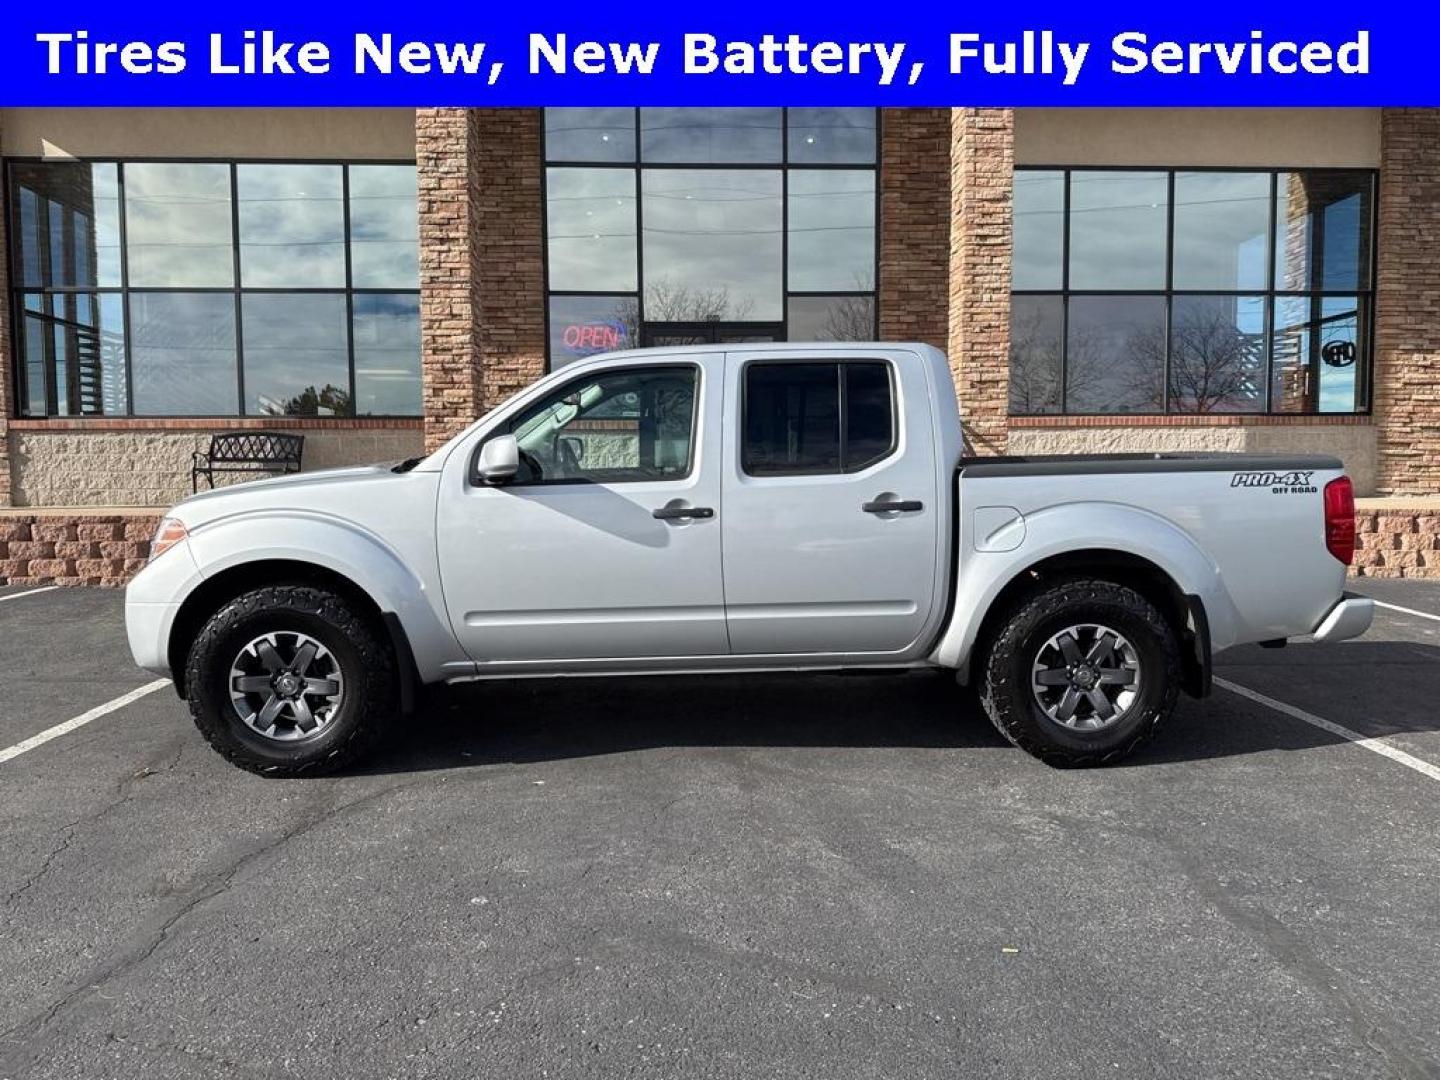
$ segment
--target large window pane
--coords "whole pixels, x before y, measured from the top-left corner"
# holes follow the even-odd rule
[[[782,158],[782,108],[642,108],[640,112],[642,160],[646,162],[689,164],[759,163],[780,162]]]
[[[871,170],[791,170],[788,176],[789,288],[798,291],[861,291],[873,288],[875,251],[875,173]]]
[[[1272,412],[1345,413],[1363,410],[1366,405],[1364,375],[1368,371],[1367,336],[1363,305],[1358,297],[1278,297],[1275,302],[1272,342]]]
[[[1014,175],[1013,210],[1013,240],[1012,287],[1017,290],[1060,289],[1063,283],[1064,205],[1064,171],[1019,170]]]
[[[414,294],[358,294],[353,297],[353,332],[355,367],[355,414],[360,415],[421,415],[419,297]]]
[[[643,175],[643,238],[645,317],[651,321],[779,321],[783,310],[781,172],[749,170],[646,170]]]
[[[242,286],[272,288],[345,286],[344,215],[342,169],[339,165],[242,164],[237,167],[237,188]]]
[[[1232,413],[1265,411],[1266,355],[1265,298],[1258,296],[1175,296],[1171,308],[1170,411],[1186,413]]]
[[[791,297],[788,306],[788,338],[792,341],[867,341],[876,339],[874,298],[870,295],[824,297]]]
[[[123,302],[120,294],[65,293],[61,294],[29,294],[24,297],[19,348],[25,367],[26,392],[22,411],[28,415],[123,415],[127,406]],[[53,394],[48,384],[53,375]]]
[[[1277,178],[1275,286],[1280,291],[1361,290],[1370,288],[1372,179],[1367,171],[1325,171],[1282,173]]]
[[[876,158],[876,110],[869,108],[798,107],[789,109],[787,119],[788,143],[788,158],[791,164],[816,164],[873,163]]]
[[[1163,412],[1165,400],[1165,298],[1146,296],[1086,296],[1070,298],[1067,332],[1066,399],[1067,412],[1105,414]]]
[[[1263,289],[1267,288],[1271,177],[1269,173],[1179,172],[1175,175],[1173,288],[1178,289],[1223,290]]]
[[[1167,173],[1161,172],[1075,170],[1070,176],[1070,288],[1088,290],[1161,289],[1166,280]]]
[[[1062,353],[1063,337],[1063,298],[1059,296],[1016,295],[1012,298],[1011,321],[1009,408],[1013,415],[1033,415],[1059,412],[1061,408]]]
[[[18,285],[29,287],[113,287],[121,285],[119,230],[118,167],[109,163],[48,162],[44,163],[16,163],[11,170],[11,233],[17,254]]]
[[[349,387],[348,354],[345,298],[343,294],[246,294],[242,298],[245,404],[246,414],[347,416],[353,413]]]
[[[604,162],[632,162],[635,155],[635,110],[631,108],[589,108],[555,107],[545,109],[546,159],[554,161]]]
[[[415,165],[357,165],[349,167],[350,231],[352,285],[357,288],[414,289],[419,287],[418,257],[419,253],[416,172]]]
[[[547,170],[547,235],[551,290],[634,291],[637,286],[635,180],[633,169],[596,169],[554,168]]]
[[[638,321],[638,302],[636,296],[551,297],[549,307],[550,351],[552,366],[557,367],[599,353],[635,347]]]
[[[237,385],[235,303],[233,294],[201,293],[136,293],[128,298],[132,354],[133,410],[138,415],[163,415],[234,416],[237,408]]]
[[[230,176],[229,165],[205,163],[143,163],[124,166],[126,235],[129,285],[143,287],[227,287],[233,285],[233,263]]]

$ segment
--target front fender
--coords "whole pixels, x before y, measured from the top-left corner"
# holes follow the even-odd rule
[[[1212,643],[1217,650],[1234,642],[1237,613],[1216,564],[1181,527],[1151,512],[1120,504],[1093,502],[1060,505],[1025,514],[1024,541],[1012,551],[975,552],[969,521],[963,522],[957,559],[954,611],[930,660],[939,666],[958,669],[964,676],[983,621],[1002,590],[1020,574],[1049,558],[1082,551],[1119,552],[1149,561],[1166,574],[1183,593],[1200,596],[1209,620]]]
[[[421,680],[427,682],[443,678],[445,664],[465,661],[445,613],[437,576],[416,570],[380,536],[351,521],[295,509],[253,511],[208,522],[190,532],[189,549],[206,580],[243,564],[274,560],[296,561],[317,565],[347,578],[366,593],[384,613],[393,613],[408,638]]]

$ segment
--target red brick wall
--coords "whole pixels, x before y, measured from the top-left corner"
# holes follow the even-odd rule
[[[89,515],[71,513],[62,515],[24,514],[0,516],[0,585],[36,585],[45,584],[121,586],[145,564],[151,539],[160,515],[148,513],[105,513]]]
[[[883,341],[922,341],[945,349],[949,333],[950,173],[951,125],[949,108],[898,108],[882,110],[881,121],[879,255],[879,334]]]
[[[422,364],[427,449],[434,449],[485,411],[544,373],[544,309],[541,177],[541,113],[533,109],[419,109],[416,116],[417,165],[420,211]]]
[[[1378,486],[1381,494],[1419,494],[1440,492],[1440,275],[1436,262],[1440,247],[1440,109],[1383,109],[1381,136],[1374,413],[1378,430]]]
[[[1007,437],[1012,236],[1012,194],[1014,163],[1014,117],[1010,109],[955,109],[951,116],[949,314],[948,348],[964,422],[967,450],[972,453],[1003,454]]]

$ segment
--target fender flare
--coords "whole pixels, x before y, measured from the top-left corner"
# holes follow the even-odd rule
[[[397,623],[415,660],[421,683],[443,679],[445,663],[463,659],[438,590],[432,588],[379,536],[349,521],[296,509],[251,511],[206,523],[190,532],[189,544],[205,581],[247,564],[271,561],[310,563],[350,580],[374,602],[393,637]]]
[[[1114,552],[1132,556],[1153,564],[1169,578],[1189,604],[1196,597],[1203,606],[1211,646],[1217,651],[1233,643],[1237,614],[1216,564],[1182,528],[1152,512],[1116,503],[1085,502],[1055,506],[1024,515],[1024,542],[1009,552],[978,552],[973,550],[968,523],[962,522],[954,601],[951,616],[930,659],[939,666],[958,670],[964,679],[981,626],[1003,590],[1027,570],[1054,557],[1085,551]]]

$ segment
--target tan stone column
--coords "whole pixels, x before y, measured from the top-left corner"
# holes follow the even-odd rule
[[[892,108],[881,112],[878,305],[880,338],[887,341],[920,341],[945,349],[949,335],[950,171],[951,127],[949,108]]]
[[[968,454],[999,454],[1005,451],[1008,417],[1011,262],[1013,246],[1013,218],[1014,130],[1012,109],[954,109],[951,116],[949,296],[948,349],[964,423]]]
[[[421,321],[422,373],[426,449],[434,449],[495,404],[543,374],[545,352],[541,180],[541,123],[539,109],[418,109],[416,115],[416,148],[420,227]]]
[[[1375,350],[1373,402],[1378,441],[1378,489],[1381,494],[1434,494],[1440,491],[1440,272],[1435,261],[1440,250],[1440,109],[1382,109],[1378,213]]]
[[[12,486],[8,424],[17,403],[15,365],[18,358],[12,354],[12,333],[14,329],[10,324],[11,300],[8,277],[10,254],[8,243],[8,208],[0,208],[0,507],[12,506]],[[3,158],[0,158],[0,168],[4,167]]]

